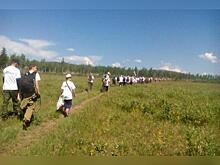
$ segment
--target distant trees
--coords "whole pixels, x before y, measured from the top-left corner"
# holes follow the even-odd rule
[[[8,58],[6,50],[6,48],[2,48],[0,55],[0,67],[1,69],[5,67],[6,66],[8,62]]]
[[[43,59],[40,61],[27,59],[24,54],[19,55],[13,54],[8,56],[7,52],[5,48],[1,48],[3,49],[0,52],[0,69],[2,69],[8,65],[11,59],[15,59],[19,60],[20,64],[20,68],[22,72],[26,72],[27,68],[27,66],[31,63],[32,63],[36,64],[41,72],[62,73],[66,72],[70,72],[74,74],[79,74],[83,75],[87,74],[91,72],[98,75],[102,75],[105,73],[110,72],[113,76],[124,75],[137,76],[154,77],[163,78],[161,77],[171,78],[174,80],[184,80],[207,81],[214,81],[218,80],[220,83],[220,76],[208,75],[198,75],[200,74],[195,75],[188,73],[181,73],[169,71],[161,70],[155,70],[151,68],[147,69],[147,68],[138,69],[137,67],[131,68],[125,68],[106,66],[95,66],[80,64],[82,65],[70,64],[66,62],[65,61],[63,57],[60,62],[50,62]]]

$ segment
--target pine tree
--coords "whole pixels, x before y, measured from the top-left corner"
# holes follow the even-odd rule
[[[2,50],[0,56],[0,67],[1,69],[5,67],[6,67],[6,66],[8,62],[8,58],[6,48],[2,48]]]
[[[63,57],[62,59],[61,64],[62,70],[62,74],[64,71],[64,66],[65,62]]]

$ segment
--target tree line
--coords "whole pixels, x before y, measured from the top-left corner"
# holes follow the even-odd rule
[[[7,52],[6,48],[2,48],[1,52],[0,53],[0,68],[1,70],[7,66],[8,65],[9,65],[11,60],[14,59],[18,60],[20,64],[20,68],[22,72],[28,71],[27,70],[27,66],[32,63],[36,64],[38,67],[40,72],[57,73],[64,73],[68,72],[73,74],[82,75],[86,75],[90,72],[91,72],[97,75],[103,75],[103,73],[110,72],[112,76],[117,75],[115,76],[122,75],[132,75],[148,77],[152,77],[163,78],[163,77],[170,78],[174,80],[186,80],[207,81],[220,81],[220,75],[205,75],[186,73],[182,73],[170,71],[162,70],[156,70],[151,68],[147,69],[147,68],[138,69],[137,67],[131,68],[132,67],[126,68],[117,67],[105,66],[95,66],[80,64],[82,65],[72,64],[65,62],[64,57],[60,62],[56,62],[46,61],[45,59],[39,60],[41,61],[35,60],[30,60],[23,54],[18,55],[16,54],[7,54]]]

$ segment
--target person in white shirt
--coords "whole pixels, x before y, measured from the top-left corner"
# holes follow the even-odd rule
[[[123,84],[123,77],[124,76],[120,75],[119,80],[119,86],[122,86]]]
[[[91,90],[92,90],[94,80],[94,76],[91,74],[93,73],[89,73],[88,78],[88,89]]]
[[[61,88],[61,94],[62,92],[61,96],[62,96],[64,100],[64,104],[63,111],[65,117],[67,117],[69,114],[70,110],[72,107],[72,103],[73,97],[75,97],[76,96],[75,91],[76,88],[74,84],[71,80],[71,74],[66,74],[66,81],[63,82]]]
[[[110,81],[110,72],[109,72],[103,76],[103,81],[102,79],[103,85],[102,84],[103,87],[103,91],[107,92],[109,87]]]
[[[19,64],[18,60],[12,60],[11,65],[7,67],[3,70],[3,102],[1,116],[4,119],[8,118],[10,114],[15,115],[19,115],[20,111],[19,103],[19,99],[18,84],[21,77],[20,71],[18,68]],[[12,99],[13,107],[13,111],[11,114],[8,110],[8,106],[10,99]]]

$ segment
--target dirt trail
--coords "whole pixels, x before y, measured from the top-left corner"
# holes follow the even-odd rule
[[[12,155],[22,149],[30,147],[30,146],[39,141],[44,137],[48,135],[54,131],[57,127],[59,122],[57,121],[62,120],[64,120],[64,118],[60,116],[59,118],[52,120],[50,120],[46,121],[35,127],[26,131],[24,130],[20,131],[17,136],[15,140],[16,144],[10,144],[5,147],[0,149],[0,156],[5,155]],[[88,99],[75,106],[70,112],[70,116],[71,115],[80,111],[76,111],[79,110],[90,102],[98,98],[102,95],[102,94],[103,93],[99,94],[94,97]]]

